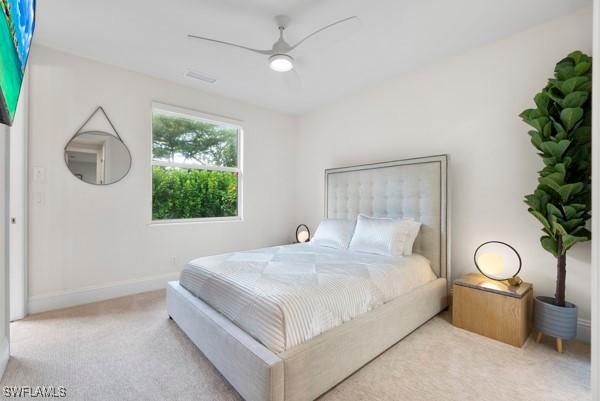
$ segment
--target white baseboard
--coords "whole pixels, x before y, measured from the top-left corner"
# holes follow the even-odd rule
[[[73,290],[63,291],[29,297],[28,306],[28,313],[32,314],[75,306],[145,292],[165,288],[168,281],[177,280],[180,272],[167,274],[105,284],[97,286],[91,286]]]
[[[4,336],[0,344],[0,377],[1,379],[6,369],[9,359],[10,355],[10,351],[9,340],[8,336]]]
[[[582,319],[578,319],[577,324],[577,334],[576,339],[583,342],[590,343],[591,341],[591,322],[590,320]]]

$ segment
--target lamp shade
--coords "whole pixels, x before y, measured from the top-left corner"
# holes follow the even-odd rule
[[[297,227],[296,232],[296,240],[298,243],[302,243],[310,241],[310,231],[307,225],[303,224],[301,224]]]
[[[476,250],[474,256],[474,261],[477,268],[482,274],[491,279],[500,281],[509,280],[516,278],[521,269],[522,263],[520,256],[516,250],[511,246],[503,242],[497,241],[489,241],[480,245]]]

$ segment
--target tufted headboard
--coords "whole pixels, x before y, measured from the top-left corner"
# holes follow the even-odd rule
[[[325,218],[355,218],[359,213],[376,217],[412,217],[423,224],[414,248],[415,252],[429,258],[435,273],[440,277],[449,278],[448,223],[448,196],[447,179],[448,161],[446,155],[443,155],[331,169],[325,170]]]

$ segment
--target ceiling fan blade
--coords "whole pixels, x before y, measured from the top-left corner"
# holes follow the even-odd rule
[[[212,42],[230,46],[235,47],[254,52],[260,54],[266,55],[270,55],[274,54],[273,50],[264,50],[256,49],[236,44],[210,38],[194,35],[189,34],[188,37]]]
[[[315,31],[308,35],[291,47],[289,51],[292,51],[303,43],[310,38],[316,35],[321,32],[338,25],[355,20],[359,20],[357,16],[351,16],[338,21],[334,22],[319,29]]]

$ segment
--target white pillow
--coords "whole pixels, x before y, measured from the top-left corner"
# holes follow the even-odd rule
[[[402,256],[404,253],[406,240],[409,234],[409,227],[404,219],[380,218],[375,218],[362,215],[358,215],[356,227],[349,248],[354,251],[391,256]]]
[[[420,222],[415,221],[411,218],[407,219],[404,219],[402,223],[406,225],[408,230],[404,245],[404,250],[403,255],[408,256],[412,255],[413,251],[413,247],[420,230],[421,224]]]
[[[347,249],[353,234],[355,226],[355,220],[335,219],[325,219],[320,222],[313,238],[310,242],[315,245],[326,247]]]

